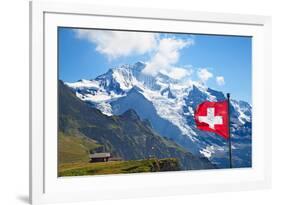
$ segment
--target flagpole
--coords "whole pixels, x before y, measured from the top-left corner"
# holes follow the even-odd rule
[[[231,140],[230,125],[230,93],[227,93],[228,109],[228,132],[229,140],[228,138],[229,152],[229,167],[232,168],[232,155]]]

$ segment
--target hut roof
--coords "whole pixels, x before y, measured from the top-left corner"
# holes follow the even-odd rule
[[[95,154],[90,154],[90,158],[103,158],[110,157],[110,153],[93,153]]]

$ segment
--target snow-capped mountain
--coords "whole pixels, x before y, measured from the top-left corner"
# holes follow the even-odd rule
[[[82,80],[72,83],[65,83],[76,92],[77,97],[100,110],[107,115],[120,115],[130,109],[134,109],[143,120],[149,120],[153,128],[161,135],[169,138],[186,148],[194,154],[204,156],[219,167],[228,167],[228,149],[226,140],[211,133],[201,131],[196,128],[194,120],[194,111],[199,103],[206,101],[220,101],[225,99],[225,95],[222,92],[211,89],[197,82],[187,80],[184,82],[173,79],[162,73],[153,76],[145,74],[142,71],[146,65],[142,62],[138,62],[133,65],[124,65],[120,67],[110,69],[104,74],[99,76],[93,80]],[[251,166],[251,106],[247,102],[235,100],[231,100],[231,125],[233,160],[234,167],[247,167]]]

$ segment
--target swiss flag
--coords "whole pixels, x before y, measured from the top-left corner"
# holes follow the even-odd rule
[[[195,113],[195,120],[197,128],[202,130],[207,131],[213,132],[227,139],[229,138],[229,119],[228,106],[228,102],[226,99],[225,101],[217,102],[212,102],[206,101],[198,105],[198,106]]]

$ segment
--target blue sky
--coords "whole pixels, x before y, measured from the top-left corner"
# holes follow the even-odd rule
[[[132,64],[138,61],[143,61],[149,63],[146,69],[149,74],[153,75],[159,72],[164,72],[175,78],[183,80],[190,77],[192,80],[204,82],[208,87],[225,92],[230,92],[233,98],[247,101],[251,103],[251,98],[252,42],[251,37],[243,37],[233,36],[173,34],[140,32],[93,30],[82,30],[67,28],[59,28],[59,79],[69,82],[73,82],[82,79],[93,79],[99,75],[105,73],[109,68],[124,64]]]

